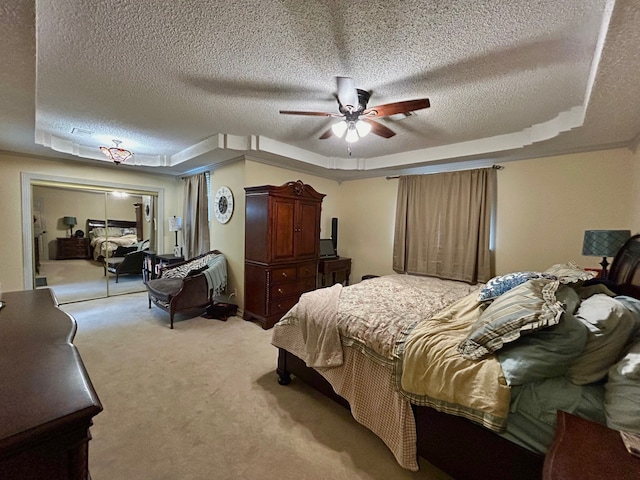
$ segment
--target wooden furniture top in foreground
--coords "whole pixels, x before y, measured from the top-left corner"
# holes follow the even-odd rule
[[[630,454],[625,447],[619,432],[574,415],[558,411],[557,429],[554,441],[546,457],[543,472],[543,480],[568,480],[572,479],[589,480],[611,479],[622,480],[640,480],[640,459]]]
[[[87,478],[87,446],[92,418],[103,410],[76,347],[71,343],[76,331],[76,324],[73,318],[57,308],[57,304],[49,288],[30,291],[4,293],[2,300],[4,305],[0,310],[0,410],[0,478],[43,479],[51,480],[61,478]]]

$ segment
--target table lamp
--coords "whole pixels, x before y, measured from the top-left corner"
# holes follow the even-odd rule
[[[76,217],[66,216],[64,217],[63,218],[63,224],[69,226],[70,230],[70,237],[73,237],[73,226],[77,225],[77,221]]]
[[[174,216],[169,218],[169,231],[175,232],[175,237],[174,256],[181,256],[180,249],[178,245],[178,231],[180,231],[182,227],[182,218]]]
[[[602,266],[602,278],[606,279],[608,273],[607,268],[609,264],[606,258],[615,256],[618,251],[622,246],[630,237],[630,230],[586,230],[584,236],[582,256],[601,256],[603,261],[599,264]]]

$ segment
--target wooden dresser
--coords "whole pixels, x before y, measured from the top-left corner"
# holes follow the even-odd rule
[[[67,259],[85,259],[90,258],[89,239],[84,237],[80,238],[73,237],[67,238],[58,237],[56,241],[57,246],[56,259],[60,260]]]
[[[71,342],[75,334],[76,324],[70,316],[58,309],[49,288],[30,291],[4,293],[2,300],[5,304],[0,313],[0,478],[27,480],[88,480],[88,444],[90,437],[89,429],[93,418],[102,408],[77,350]]]
[[[245,187],[246,196],[245,239],[245,297],[244,320],[258,320],[265,329],[270,328],[296,303],[302,293],[315,289],[319,255],[321,205],[324,194],[319,193],[310,186],[298,180],[279,186]]]

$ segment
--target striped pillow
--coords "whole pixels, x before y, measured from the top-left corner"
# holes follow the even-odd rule
[[[561,284],[578,283],[595,278],[596,273],[592,271],[586,271],[573,262],[569,262],[565,264],[556,264],[546,270],[545,273],[557,276]]]
[[[563,310],[562,303],[557,300],[555,295],[560,283],[556,280],[540,278],[530,280],[511,289],[494,300],[482,313],[479,318],[472,326],[467,338],[458,345],[458,351],[467,359],[474,360],[499,350],[504,344],[517,340],[520,336],[558,323]]]

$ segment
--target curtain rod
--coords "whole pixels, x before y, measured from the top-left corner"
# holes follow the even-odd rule
[[[495,164],[490,167],[496,170],[501,170],[505,168],[504,166]],[[391,176],[385,176],[386,180],[395,179],[399,178],[403,175],[395,175]],[[477,169],[479,168],[471,168],[469,169],[465,169],[455,170],[457,171],[470,170]],[[432,172],[435,173],[445,173],[443,172]]]

